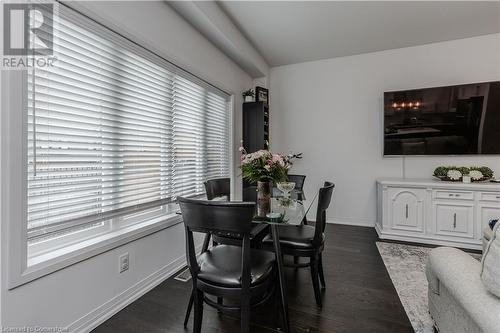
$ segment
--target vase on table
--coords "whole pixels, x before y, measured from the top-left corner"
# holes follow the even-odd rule
[[[266,217],[267,214],[270,213],[271,207],[271,199],[272,183],[269,181],[257,181],[257,215],[260,217]]]

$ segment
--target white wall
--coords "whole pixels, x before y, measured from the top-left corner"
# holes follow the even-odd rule
[[[383,158],[383,92],[385,91],[500,80],[500,33],[472,38],[339,58],[330,59],[272,68],[270,75],[271,130],[272,150],[304,152],[304,158],[296,163],[292,172],[306,174],[306,195],[310,198],[324,180],[333,180],[337,186],[332,208],[328,211],[328,220],[333,222],[374,225],[376,217],[376,203],[375,180],[380,177],[400,177],[429,178],[436,166],[444,164],[482,164],[492,167],[500,177],[500,155],[485,157],[407,157],[403,165],[403,158]]]
[[[185,250],[183,225],[174,226],[89,259],[9,291],[2,278],[1,297],[1,327],[41,326],[46,327],[54,326],[63,327],[69,326],[72,333],[92,326],[103,314],[119,310],[128,301],[164,278],[183,263]],[[125,2],[116,2],[86,3],[78,5],[80,9],[131,38],[155,50],[188,70],[225,90],[235,94],[234,124],[241,124],[241,97],[240,92],[252,86],[252,79],[233,62],[203,37],[164,2]],[[130,270],[122,274],[118,274],[118,256],[127,251],[130,256]],[[241,135],[241,125],[234,128],[234,140],[238,146]],[[2,277],[5,277],[5,265],[2,263]]]

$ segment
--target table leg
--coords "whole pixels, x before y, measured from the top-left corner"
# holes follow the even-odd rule
[[[283,318],[285,324],[284,331],[286,333],[290,333],[289,323],[288,308],[288,304],[286,286],[285,278],[284,273],[284,269],[283,258],[281,253],[281,249],[279,241],[279,237],[278,226],[275,224],[271,224],[271,231],[272,235],[275,254],[278,268],[278,272],[281,301],[282,310]]]

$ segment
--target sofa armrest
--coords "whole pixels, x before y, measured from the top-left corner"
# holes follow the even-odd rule
[[[454,248],[441,247],[432,250],[426,268],[430,291],[439,294],[440,285],[447,287],[446,288],[457,302],[470,316],[484,332],[500,332],[500,299],[487,291],[482,284],[480,277],[481,263],[464,252]]]

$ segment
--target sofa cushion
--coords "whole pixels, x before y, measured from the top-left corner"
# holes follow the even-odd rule
[[[488,244],[487,244],[485,252],[482,257],[481,276],[482,281],[486,289],[498,297],[500,297],[500,223],[497,223],[493,231],[493,234]]]
[[[493,236],[493,230],[488,227],[486,227],[485,229],[484,227],[483,234],[483,238],[487,241],[489,242]]]

